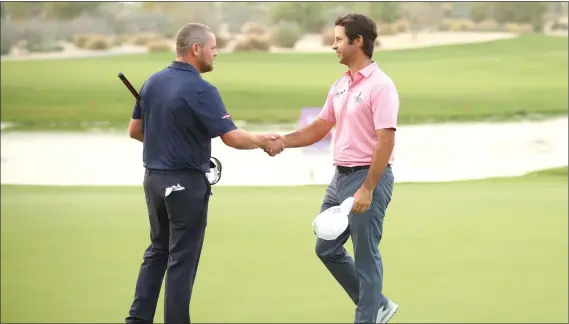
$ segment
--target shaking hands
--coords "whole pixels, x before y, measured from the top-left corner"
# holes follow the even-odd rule
[[[281,136],[277,134],[271,133],[264,135],[262,148],[269,156],[273,157],[280,153],[284,150],[284,145],[281,140]]]

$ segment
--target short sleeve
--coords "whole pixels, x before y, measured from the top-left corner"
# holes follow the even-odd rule
[[[335,116],[333,103],[335,86],[333,86],[329,91],[325,102],[319,114],[319,118],[332,123],[336,123],[336,119]]]
[[[396,130],[397,125],[399,106],[399,96],[396,88],[394,84],[390,83],[379,89],[376,95],[372,97],[371,107],[373,116],[374,125],[376,130],[392,128]]]
[[[212,86],[199,93],[199,99],[197,107],[194,110],[199,119],[205,127],[210,137],[214,138],[222,135],[237,128],[231,118],[224,105],[219,92],[216,88]]]
[[[134,106],[131,117],[133,119],[140,119],[142,118],[142,114],[140,102],[137,100]]]

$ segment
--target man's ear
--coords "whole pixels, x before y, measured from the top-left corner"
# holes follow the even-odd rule
[[[358,46],[359,47],[363,49],[364,45],[363,42],[364,44],[363,40],[363,36],[362,35],[358,35],[358,37],[356,39],[356,43]]]
[[[192,53],[194,56],[198,56],[199,54],[200,47],[199,44],[195,43],[193,43],[191,48],[192,52]]]

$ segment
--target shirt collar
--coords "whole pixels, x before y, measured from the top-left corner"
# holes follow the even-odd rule
[[[182,62],[177,61],[173,61],[170,65],[169,68],[173,68],[174,69],[188,71],[197,74],[199,74],[197,70],[190,64]]]
[[[375,61],[371,61],[373,62],[367,66],[354,74],[355,75],[359,73],[361,75],[366,78],[370,76],[372,72],[378,69],[378,66],[376,62]],[[349,70],[345,72],[346,77],[347,76],[351,76],[350,72]]]

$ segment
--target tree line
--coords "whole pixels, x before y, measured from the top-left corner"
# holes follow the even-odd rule
[[[445,18],[467,18],[476,22],[491,20],[500,23],[530,23],[537,32],[543,25],[547,12],[557,12],[568,9],[558,2],[434,2],[430,3],[410,2],[258,2],[254,3],[224,2],[217,3],[143,2],[140,10],[157,11],[174,15],[185,13],[191,19],[198,20],[206,15],[210,21],[214,18],[230,24],[242,24],[244,19],[251,21],[254,16],[259,23],[295,22],[304,32],[321,32],[322,28],[330,24],[330,20],[339,15],[349,12],[360,12],[368,15],[378,22],[391,23],[401,18],[430,20],[434,24],[439,20]],[[1,19],[9,18],[14,21],[37,19],[70,20],[83,15],[95,15],[104,2],[1,2]],[[192,12],[200,12],[193,16]]]

